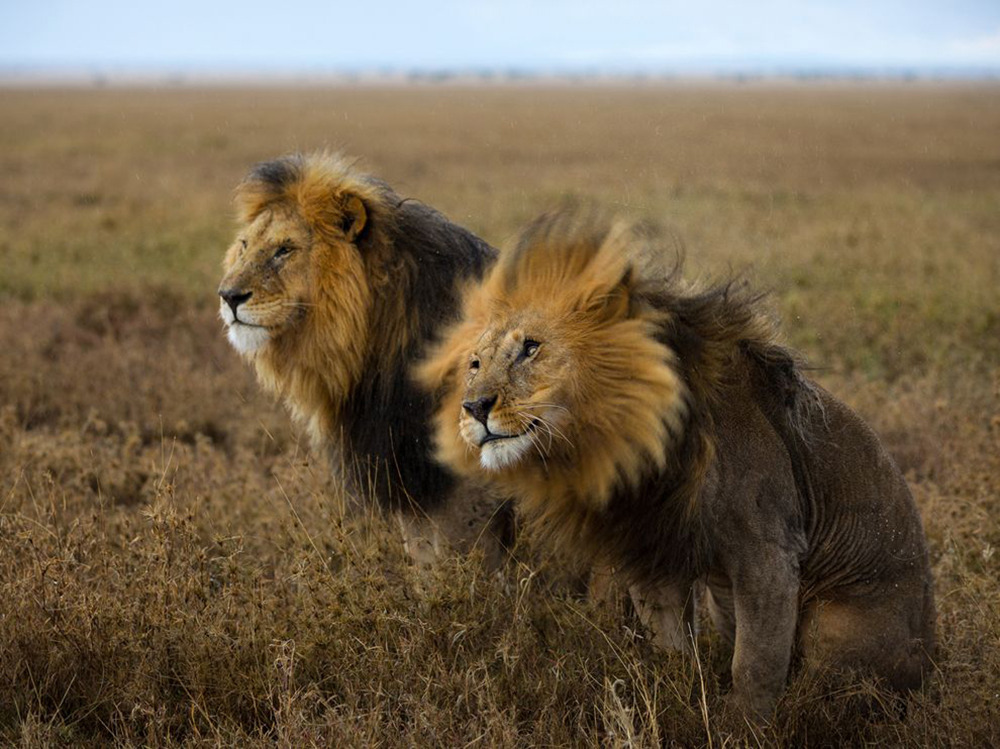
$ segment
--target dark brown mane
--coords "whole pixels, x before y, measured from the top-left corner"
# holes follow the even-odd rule
[[[620,526],[620,534],[605,534],[616,539],[612,555],[622,565],[627,576],[647,581],[689,576],[709,563],[712,553],[706,539],[712,536],[699,526],[704,522],[698,497],[710,465],[715,459],[714,414],[749,373],[761,410],[789,449],[793,463],[808,438],[804,424],[820,407],[814,387],[803,374],[801,357],[777,341],[777,324],[766,306],[767,294],[753,290],[744,278],[730,278],[698,290],[684,288],[679,261],[668,275],[644,280],[640,293],[645,304],[666,313],[659,337],[676,355],[675,367],[689,388],[685,433],[664,473],[651,476],[639,492],[622,492],[609,507],[611,524]],[[653,506],[644,498],[652,495],[668,498]],[[672,538],[676,542],[664,545],[663,538]]]
[[[382,268],[386,280],[378,289],[371,319],[372,342],[366,373],[345,401],[342,412],[347,440],[365,470],[364,481],[373,481],[379,497],[387,497],[392,505],[413,502],[426,511],[445,498],[453,480],[431,457],[430,422],[434,401],[413,382],[409,368],[441,326],[451,322],[457,314],[459,280],[481,277],[495,256],[495,251],[478,237],[447,220],[442,214],[418,201],[397,199],[387,235]]]

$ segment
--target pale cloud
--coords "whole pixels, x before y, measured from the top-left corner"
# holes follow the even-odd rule
[[[1000,27],[994,33],[954,41],[947,45],[947,51],[952,55],[963,60],[987,63],[1000,63]]]

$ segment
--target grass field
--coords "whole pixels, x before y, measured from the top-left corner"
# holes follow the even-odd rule
[[[660,87],[0,91],[0,743],[24,745],[355,745],[416,746],[849,744],[988,746],[1000,743],[1000,269],[1000,88],[988,85],[676,85]],[[344,520],[339,489],[277,406],[264,396],[222,336],[215,293],[223,250],[232,235],[231,190],[252,163],[287,151],[341,147],[405,195],[421,198],[497,245],[530,217],[570,195],[595,200],[628,216],[656,219],[680,238],[691,275],[744,272],[773,295],[788,341],[805,351],[819,381],[859,411],[878,431],[905,472],[924,518],[936,578],[940,637],[939,670],[930,688],[910,698],[904,715],[870,707],[883,696],[869,683],[826,684],[795,676],[772,725],[739,734],[724,713],[729,653],[706,622],[696,661],[654,652],[626,608],[588,603],[559,585],[561,563],[527,548],[500,580],[465,560],[450,560],[416,591],[397,536],[382,518]]]

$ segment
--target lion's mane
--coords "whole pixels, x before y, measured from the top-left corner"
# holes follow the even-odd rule
[[[432,401],[411,382],[407,369],[435,330],[454,318],[459,300],[458,281],[481,276],[496,256],[491,246],[419,201],[401,198],[387,184],[358,170],[352,163],[337,154],[292,155],[256,165],[237,189],[236,200],[240,222],[247,226],[265,211],[290,212],[306,222],[312,235],[311,268],[314,281],[301,324],[249,355],[262,384],[283,399],[319,447],[330,448],[344,465],[357,491],[374,494],[384,506],[397,507],[415,503],[424,511],[445,497],[453,479],[430,458],[428,427]]]
[[[699,287],[682,280],[679,260],[666,272],[651,232],[641,226],[609,222],[599,214],[564,210],[544,215],[525,229],[483,283],[466,292],[464,320],[450,331],[419,370],[423,384],[437,392],[442,404],[435,416],[436,449],[443,462],[461,473],[486,478],[515,495],[537,532],[589,561],[612,559],[623,573],[648,582],[666,574],[684,576],[702,566],[710,553],[697,499],[716,453],[712,433],[712,412],[734,377],[747,363],[775,394],[790,426],[816,402],[794,354],[777,343],[775,326],[759,295],[740,279]],[[583,342],[577,353],[587,363],[568,375],[573,381],[567,390],[580,396],[571,407],[583,426],[564,438],[574,447],[561,459],[557,437],[543,465],[488,476],[454,427],[464,394],[461,373],[469,355],[468,341],[492,321],[505,325],[527,307],[543,308],[564,340]],[[650,496],[668,496],[664,502],[648,502]]]

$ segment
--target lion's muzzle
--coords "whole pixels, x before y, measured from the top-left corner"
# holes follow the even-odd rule
[[[464,401],[462,405],[463,409],[479,422],[488,428],[487,421],[491,410],[498,400],[498,395],[496,395],[482,397],[474,401]]]
[[[221,298],[229,307],[232,311],[234,320],[239,320],[238,308],[244,303],[251,298],[253,292],[246,292],[241,289],[224,289],[220,288],[218,293]]]

